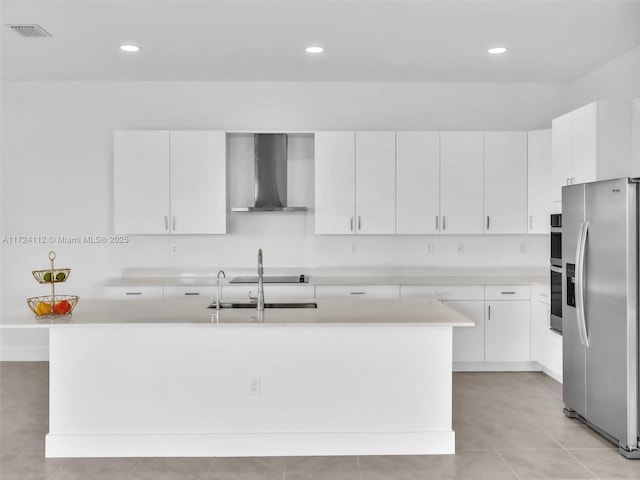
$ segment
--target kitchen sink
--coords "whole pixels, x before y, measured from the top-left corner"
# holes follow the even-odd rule
[[[313,302],[264,302],[264,308],[317,308],[317,303]],[[221,309],[235,308],[242,309],[242,308],[249,309],[256,309],[256,303],[250,302],[223,302],[219,305]],[[217,307],[215,301],[206,308],[215,309]]]

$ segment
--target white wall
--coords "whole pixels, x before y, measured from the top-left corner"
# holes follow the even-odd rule
[[[112,131],[119,129],[197,129],[309,131],[323,129],[527,130],[550,127],[550,119],[567,110],[567,86],[552,84],[476,84],[286,83],[62,82],[11,82],[2,84],[1,231],[4,236],[98,235],[112,232]],[[104,246],[39,243],[1,244],[2,312],[24,311],[26,297],[47,294],[47,288],[34,282],[30,270],[48,267],[47,253],[53,248],[58,256],[58,266],[73,268],[69,281],[59,287],[59,292],[87,296],[101,296],[103,281],[129,267],[216,268],[220,266],[254,266],[257,247],[264,248],[266,266],[545,266],[548,248],[544,236],[514,237],[346,237],[313,235],[313,214],[233,214],[229,236],[159,236],[133,237],[129,245]],[[303,136],[297,147],[298,176],[294,197],[312,199],[312,151]],[[238,179],[238,166],[232,165],[232,201],[246,185],[246,178]],[[465,254],[457,254],[454,244],[465,241]],[[434,242],[434,254],[425,254],[426,241]],[[178,243],[179,255],[170,255],[169,244]],[[527,254],[519,253],[519,243],[527,242]],[[357,241],[357,254],[352,253],[353,243]]]

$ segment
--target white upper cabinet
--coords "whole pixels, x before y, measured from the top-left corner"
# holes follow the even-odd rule
[[[440,218],[440,132],[396,132],[396,234],[439,234]]]
[[[528,233],[533,234],[548,234],[551,208],[551,129],[528,132]]]
[[[395,132],[316,132],[315,138],[315,234],[395,234]]]
[[[315,155],[314,159],[315,177],[315,234],[355,234],[355,132],[351,131],[342,132],[330,132],[316,132],[314,141]]]
[[[139,234],[169,233],[170,189],[170,135],[168,131],[115,131],[114,137],[114,233]]]
[[[116,131],[114,135],[114,229],[115,233],[138,234],[167,234],[171,233],[202,234],[226,233],[227,196],[226,191],[226,141],[224,132],[202,131]]]
[[[483,233],[483,132],[441,132],[440,139],[441,180],[440,184],[441,202],[441,220],[440,231],[444,234],[472,234]]]
[[[527,233],[527,132],[484,132],[484,232],[491,234],[510,234]]]
[[[199,234],[226,233],[227,220],[226,216],[227,206],[226,183],[226,136],[224,132],[206,131],[171,131],[171,233]]]
[[[396,190],[395,185],[395,132],[356,132],[356,230],[358,234],[395,234],[395,214],[396,210],[395,201]]]
[[[552,129],[552,201],[561,202],[561,188],[565,185],[609,179],[633,175],[632,156],[631,118],[632,118],[631,102],[618,102],[598,101],[586,105],[553,120]]]

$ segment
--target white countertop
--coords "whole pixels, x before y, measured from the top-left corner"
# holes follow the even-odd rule
[[[253,309],[206,309],[208,302],[198,298],[182,299],[161,299],[109,300],[99,299],[81,300],[71,316],[37,318],[30,312],[3,318],[0,328],[30,328],[71,327],[99,325],[183,325],[187,324],[221,326],[258,325],[262,326],[339,325],[384,325],[473,326],[474,322],[436,300],[431,298],[389,299],[323,299],[315,300],[319,308],[265,309],[264,313]]]
[[[397,268],[375,267],[349,268],[271,268],[265,267],[264,276],[289,275],[297,276],[304,274],[309,277],[308,283],[295,283],[279,284],[292,286],[299,285],[485,285],[549,283],[548,269],[535,267],[489,268]],[[216,285],[216,277],[218,269],[194,269],[188,271],[167,269],[130,269],[123,271],[123,277],[110,279],[105,285],[109,286],[209,286]],[[237,276],[256,275],[256,268],[224,268],[227,277],[220,280],[221,285],[230,285],[230,280]]]

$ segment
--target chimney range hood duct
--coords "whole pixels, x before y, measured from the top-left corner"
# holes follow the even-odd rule
[[[287,207],[287,134],[254,134],[254,175],[255,199],[254,206],[232,208],[233,212],[242,212],[279,211],[285,212],[290,211],[307,211],[308,207]]]

